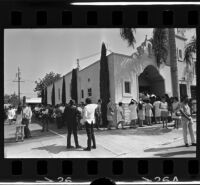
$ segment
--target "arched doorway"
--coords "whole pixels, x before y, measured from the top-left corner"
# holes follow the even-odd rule
[[[146,67],[143,72],[139,75],[138,79],[139,87],[139,93],[143,93],[146,92],[150,94],[154,94],[158,96],[163,96],[165,93],[165,86],[163,77],[159,74],[159,72],[154,66],[150,65]]]

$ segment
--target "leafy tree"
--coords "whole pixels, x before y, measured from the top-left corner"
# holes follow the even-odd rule
[[[6,94],[4,96],[4,104],[8,104],[9,103],[10,95]]]
[[[71,87],[71,99],[75,100],[77,103],[78,98],[77,87],[77,69],[73,69],[72,72]]]
[[[168,30],[163,28],[157,28],[153,30],[153,36],[152,43],[153,49],[156,59],[157,64],[159,67],[161,63],[166,63],[167,58],[168,54]]]
[[[109,73],[108,62],[106,54],[106,48],[104,43],[102,43],[101,55],[100,64],[100,98],[102,101],[102,107],[101,105],[102,113],[102,120],[104,125],[107,125],[107,105],[109,101],[110,97],[109,77]]]
[[[66,102],[66,90],[65,81],[65,77],[63,77],[62,91],[62,104],[65,104]]]
[[[43,89],[57,80],[60,79],[61,75],[57,73],[57,74],[51,71],[50,73],[45,73],[47,74],[43,77],[45,78],[40,79],[37,81],[35,81],[36,86],[34,90],[36,92],[38,92],[38,97],[41,97],[42,95],[42,89]]]
[[[52,93],[51,97],[52,103],[52,105],[55,106],[55,86],[53,82]]]
[[[10,95],[5,94],[7,95],[4,95],[4,103],[8,103],[12,105],[17,106],[19,103],[18,95],[17,95],[14,93]]]

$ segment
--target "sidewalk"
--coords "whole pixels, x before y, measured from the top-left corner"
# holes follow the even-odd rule
[[[136,129],[131,129],[105,130],[95,131],[96,141],[97,145],[97,149],[93,150],[89,152],[81,149],[77,150],[66,150],[66,138],[67,132],[66,127],[60,130],[56,129],[54,125],[51,125],[50,131],[45,133],[41,132],[41,126],[36,123],[32,123],[30,127],[33,137],[22,142],[11,142],[11,138],[13,137],[14,125],[5,125],[5,157],[10,158],[78,158],[122,158],[128,158],[159,157],[196,157],[196,147],[183,147],[182,129],[173,129],[173,127],[166,128],[162,128],[162,124],[152,126],[140,127]],[[86,148],[87,138],[85,130],[83,130],[78,132],[78,136],[80,145]],[[72,144],[74,145],[73,135],[72,137]],[[194,124],[194,128],[196,127]]]

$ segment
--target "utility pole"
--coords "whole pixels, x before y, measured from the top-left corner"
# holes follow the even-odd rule
[[[17,76],[17,80],[13,81],[14,82],[18,82],[18,100],[20,104],[20,82],[24,82],[25,81],[21,81],[21,74],[20,69],[18,66],[18,71],[16,75]]]

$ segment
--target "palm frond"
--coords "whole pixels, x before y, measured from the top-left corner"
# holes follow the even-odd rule
[[[163,62],[165,63],[167,59],[168,53],[168,36],[167,29],[163,29],[158,28],[154,29],[153,34],[152,44],[154,52],[157,62],[158,66]]]
[[[193,53],[196,53],[196,38],[197,37],[193,36],[190,42],[186,45],[184,55],[184,59],[186,62],[186,63],[191,65],[192,59],[193,55],[192,57]]]
[[[120,34],[122,39],[127,41],[128,43],[129,48],[131,45],[134,49],[134,45],[136,42],[135,35],[134,34],[136,33],[136,29],[132,28],[121,28],[120,30]]]

